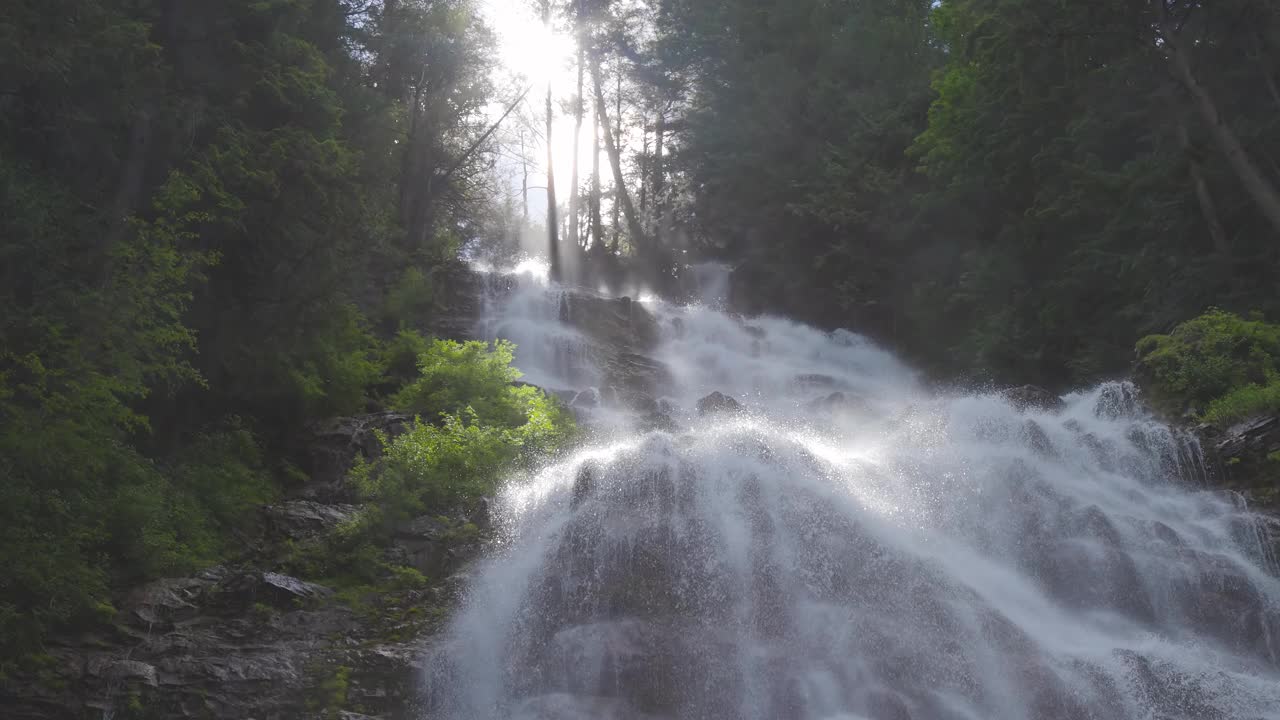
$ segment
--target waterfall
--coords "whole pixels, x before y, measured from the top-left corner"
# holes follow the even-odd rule
[[[632,418],[591,424],[583,447],[509,483],[495,504],[500,536],[470,576],[463,601],[445,634],[428,649],[424,718],[623,719],[647,718],[897,720],[1280,718],[1280,583],[1263,526],[1239,498],[1212,488],[1196,441],[1150,416],[1130,383],[1109,383],[1049,402],[1027,403],[997,392],[939,392],[891,354],[852,332],[826,333],[778,318],[744,320],[704,305],[644,304],[660,330],[650,356],[668,370],[652,399],[671,422],[647,431]],[[556,390],[604,392],[606,353],[563,317],[564,292],[527,275],[491,307],[488,332],[520,341],[518,362],[534,381]],[[700,414],[697,401],[715,390],[736,399],[741,408]]]

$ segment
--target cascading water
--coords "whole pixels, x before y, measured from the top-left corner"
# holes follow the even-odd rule
[[[654,353],[669,371],[656,399],[673,422],[665,430],[644,431],[602,422],[586,447],[510,484],[497,504],[501,538],[475,572],[447,636],[430,650],[426,718],[716,718],[880,720],[1145,718],[1210,719],[1280,718],[1280,585],[1257,519],[1238,500],[1204,486],[1204,467],[1195,442],[1147,416],[1125,384],[1110,384],[1068,396],[1059,409],[1017,408],[1001,395],[932,392],[892,356],[853,333],[827,334],[779,319],[743,321],[713,310],[648,303],[662,333]],[[559,291],[527,280],[494,311],[491,332],[524,334],[519,360],[532,377],[558,388],[584,389],[606,375],[598,365],[577,374],[554,348],[587,346],[558,322]],[[716,390],[739,400],[741,410],[698,414],[697,400]]]

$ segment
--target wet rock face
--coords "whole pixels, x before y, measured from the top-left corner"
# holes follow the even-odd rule
[[[700,399],[697,404],[697,409],[700,415],[729,414],[742,411],[741,405],[733,398],[725,395],[717,391]]]
[[[304,468],[312,480],[298,492],[304,499],[329,504],[344,504],[359,501],[353,489],[346,484],[346,477],[358,456],[369,460],[381,455],[381,445],[377,438],[379,432],[391,439],[407,431],[414,421],[413,415],[388,411],[361,416],[331,419],[311,428],[312,438],[307,447],[308,467]]]
[[[1247,420],[1230,427],[1217,439],[1216,448],[1223,457],[1244,459],[1249,456],[1265,455],[1280,450],[1280,416],[1264,416]]]
[[[662,388],[671,384],[672,376],[668,367],[661,362],[640,354],[626,352],[615,355],[607,362],[605,370],[606,385],[616,390],[620,397],[635,394],[654,396]]]
[[[1223,482],[1229,487],[1244,491],[1254,504],[1275,514],[1280,514],[1280,463],[1274,459],[1280,451],[1280,416],[1263,416],[1246,420],[1219,432],[1209,427],[1202,427],[1201,431],[1216,454]]]
[[[1017,409],[1021,411],[1031,410],[1042,411],[1058,411],[1064,407],[1064,402],[1060,397],[1041,387],[1030,385],[1025,385],[1004,390],[1001,394],[1006,399]]]
[[[292,500],[266,507],[263,511],[272,532],[292,540],[306,540],[315,539],[324,535],[341,525],[354,519],[359,511],[358,506],[347,504],[330,505],[308,500]]]
[[[116,717],[190,718],[204,720],[288,720],[321,716],[325,708],[323,685],[342,673],[346,705],[367,715],[330,708],[329,717],[376,717],[385,720],[412,720],[419,690],[419,641],[387,642],[370,639],[360,617],[349,608],[329,601],[327,588],[274,573],[233,573],[220,570],[197,577],[156,581],[127,595],[114,626],[89,636],[56,640],[47,647],[47,666],[40,675],[15,674],[0,684],[0,715],[8,720],[75,720]]]
[[[435,336],[460,340],[474,339],[474,331],[485,309],[485,298],[508,293],[513,289],[514,279],[500,274],[479,272],[465,262],[457,261],[439,266],[432,274],[432,281],[437,289],[435,296],[439,309],[426,319],[426,324],[421,329]]]
[[[83,718],[86,707],[96,716],[111,717],[135,703],[155,718],[292,718],[306,704],[303,695],[312,680],[309,662],[352,622],[345,608],[309,609],[306,604],[329,593],[326,588],[275,573],[235,573],[218,568],[195,577],[157,581],[139,588],[123,599],[116,624],[105,633],[52,645],[47,652],[59,661],[55,682],[29,678],[0,690],[0,705],[6,708],[5,718]]]
[[[203,720],[285,720],[330,717],[418,720],[422,634],[434,626],[419,624],[427,609],[447,605],[456,589],[445,580],[474,557],[490,520],[488,501],[443,515],[421,517],[397,529],[390,553],[441,583],[426,589],[397,590],[386,586],[351,606],[327,586],[282,573],[248,567],[213,567],[189,577],[158,579],[124,592],[114,602],[118,611],[112,622],[86,634],[53,638],[46,649],[47,659],[39,672],[14,671],[0,683],[0,718],[20,720],[83,720],[87,718],[189,718]],[[350,517],[358,509],[348,505],[328,506],[310,501],[289,501],[264,509],[269,540],[315,540],[320,529]],[[340,677],[345,699],[340,709],[329,700]]]
[[[814,399],[806,404],[806,409],[812,413],[824,415],[833,415],[846,412],[858,412],[866,410],[866,403],[864,399],[841,391],[835,391],[825,396]]]
[[[404,551],[403,562],[429,577],[435,577],[444,570],[448,561],[448,526],[438,518],[425,516],[414,520],[397,529],[395,533],[395,546]]]
[[[580,331],[598,343],[608,348],[638,352],[646,352],[655,347],[660,335],[660,327],[653,315],[643,306],[626,297],[612,298],[579,292],[567,292],[562,296],[559,310],[561,322]]]

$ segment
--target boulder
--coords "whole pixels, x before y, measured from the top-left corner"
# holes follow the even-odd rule
[[[1000,393],[1014,408],[1020,411],[1035,410],[1039,411],[1052,412],[1060,411],[1066,405],[1060,397],[1045,389],[1034,385],[1025,385],[1004,390]]]
[[[1044,429],[1033,420],[1027,420],[1022,427],[1020,434],[1021,438],[1033,451],[1037,455],[1045,458],[1054,457],[1057,453],[1050,439]]]
[[[269,529],[280,536],[294,540],[307,540],[325,535],[338,526],[355,518],[360,510],[357,506],[348,504],[326,504],[308,500],[292,500],[266,507],[263,511],[266,517]]]
[[[624,392],[619,394],[619,401],[622,406],[637,413],[647,417],[666,414],[661,409],[659,402],[651,396],[647,394],[639,392]]]
[[[1230,427],[1215,440],[1215,447],[1220,456],[1225,459],[1237,458],[1242,462],[1251,458],[1264,457],[1269,454],[1280,450],[1280,416],[1264,416],[1247,419]]]
[[[600,393],[593,388],[591,388],[576,393],[569,403],[570,407],[576,409],[592,409],[600,406]]]
[[[428,577],[435,577],[443,573],[448,563],[448,551],[447,536],[450,529],[445,522],[435,516],[422,516],[406,523],[396,529],[394,536],[394,546],[403,550],[406,563]]]
[[[90,658],[86,666],[86,674],[92,678],[96,678],[108,683],[133,684],[138,684],[154,687],[158,687],[157,672],[156,667],[150,664],[134,660],[120,659],[109,656],[95,656]]]
[[[163,627],[190,619],[199,614],[201,605],[210,589],[216,585],[216,581],[198,578],[181,578],[177,579],[161,579],[145,584],[126,595],[122,608],[126,621],[137,621],[148,627]]]
[[[700,415],[710,415],[720,413],[735,413],[740,412],[742,408],[740,404],[733,398],[716,391],[698,401],[697,408]]]
[[[1103,419],[1113,420],[1137,417],[1142,411],[1139,392],[1136,386],[1130,382],[1113,382],[1105,384],[1100,393],[1094,409],[1096,416]]]
[[[805,405],[806,409],[812,412],[823,413],[833,413],[843,411],[857,411],[866,409],[866,404],[864,400],[858,397],[852,397],[841,391],[836,391],[825,396],[816,398]]]
[[[670,433],[675,433],[679,431],[680,427],[672,418],[670,414],[659,409],[658,411],[648,413],[641,418],[637,424],[637,429],[643,432],[651,432],[656,431]]]
[[[201,609],[202,613],[227,617],[231,617],[245,613],[260,604],[284,610],[292,610],[329,597],[333,593],[329,588],[275,572],[259,572],[254,571],[236,573],[228,576],[206,592]]]
[[[333,591],[327,587],[275,572],[264,572],[261,576],[263,595],[278,604],[287,603],[291,605],[301,601],[312,601],[322,599],[332,595]]]
[[[645,356],[624,351],[613,356],[607,361],[605,369],[605,383],[617,391],[620,395],[627,392],[644,394],[652,397],[658,394],[660,390],[674,382],[671,373],[665,364]]]
[[[476,526],[479,530],[484,531],[492,528],[492,502],[489,498],[481,497],[467,514],[467,520]]]
[[[346,477],[358,457],[369,459],[381,456],[382,447],[376,436],[380,433],[390,439],[406,432],[411,426],[415,416],[405,413],[382,412],[361,416],[336,418],[311,426],[312,438],[307,447],[307,471],[312,481],[296,493],[304,499],[333,504],[351,503],[359,499],[346,482]]]
[[[1213,436],[1211,428],[1200,428],[1201,435],[1205,436],[1217,457],[1217,464],[1225,475],[1225,484],[1248,493],[1255,506],[1274,512],[1280,512],[1280,484],[1277,480],[1276,462],[1273,458],[1280,452],[1280,416],[1259,416],[1238,423]]]
[[[840,384],[838,380],[832,376],[821,374],[803,374],[797,376],[795,381],[801,388],[818,389],[832,389]]]

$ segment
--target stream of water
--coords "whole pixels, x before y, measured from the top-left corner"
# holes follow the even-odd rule
[[[652,355],[670,371],[653,399],[671,423],[646,430],[629,411],[583,408],[591,439],[578,450],[512,482],[495,504],[500,538],[473,571],[462,605],[443,638],[429,649],[425,718],[615,720],[648,718],[884,720],[1122,719],[1237,720],[1280,717],[1280,585],[1263,527],[1238,497],[1211,489],[1197,442],[1150,417],[1128,383],[1109,383],[1066,396],[1059,407],[1020,407],[997,392],[939,392],[888,352],[854,333],[826,333],[782,319],[739,319],[715,308],[724,283],[712,267],[701,305],[681,306],[645,299],[661,333]],[[539,386],[603,395],[604,370],[589,337],[559,321],[560,292],[530,273],[493,301],[482,332],[519,342],[518,364]],[[735,399],[741,410],[702,414],[697,401],[715,391]]]

